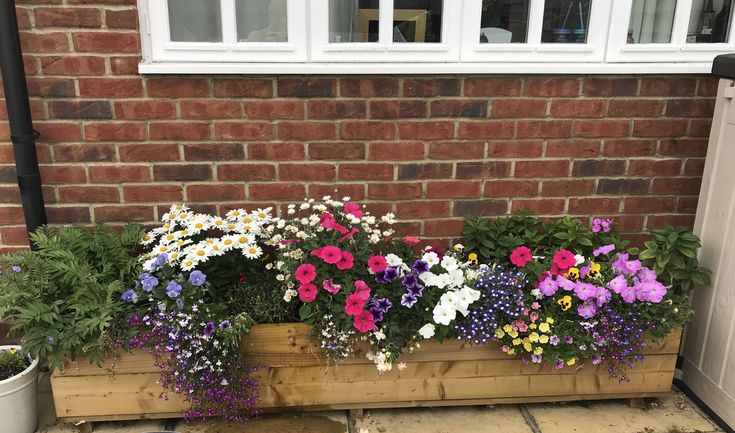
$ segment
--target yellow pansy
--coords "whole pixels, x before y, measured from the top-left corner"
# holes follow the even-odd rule
[[[557,301],[558,305],[560,305],[562,310],[566,311],[571,308],[572,304],[572,297],[567,295]]]
[[[598,264],[594,262],[590,263],[588,275],[591,278],[599,278],[601,274],[600,271],[601,267],[600,264]]]
[[[534,348],[533,353],[535,355],[541,355],[543,352],[543,348],[539,346],[539,347]]]
[[[539,338],[539,343],[544,344],[548,343],[549,339],[549,336],[545,335],[541,335]]]
[[[526,351],[531,352],[533,348],[532,344],[529,342],[524,342],[523,346]]]
[[[495,334],[497,338],[503,338],[505,336],[505,332],[501,329],[499,328],[495,330]]]
[[[513,329],[511,329],[511,331],[507,333],[513,338],[517,338],[519,334],[518,334],[517,330]]]
[[[536,332],[534,332],[528,335],[530,336],[528,337],[529,341],[534,342],[538,342],[539,340],[539,334]]]
[[[475,253],[470,253],[468,256],[468,260],[476,264],[478,263],[478,255]]]
[[[539,326],[539,330],[544,333],[548,333],[550,330],[550,325],[547,323],[541,323]]]
[[[572,280],[577,280],[579,277],[579,269],[575,267],[571,267],[564,275],[564,277],[565,277]]]
[[[513,345],[516,346],[520,345],[522,341],[520,338],[514,338],[512,342]]]
[[[546,320],[547,323],[552,324],[554,323],[554,319],[551,317],[547,317]]]
[[[576,359],[575,358],[571,358],[566,361],[567,366],[568,365],[571,366],[575,364],[576,363]]]
[[[509,333],[513,330],[511,326],[512,325],[507,324],[503,326],[503,330],[507,333]]]

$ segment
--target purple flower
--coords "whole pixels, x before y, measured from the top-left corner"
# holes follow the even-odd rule
[[[204,335],[207,337],[211,337],[215,332],[215,324],[212,322],[208,322],[205,326]]]
[[[616,246],[613,244],[610,244],[599,247],[593,251],[593,255],[596,257],[602,254],[607,254],[615,250]]]
[[[646,267],[643,267],[638,271],[637,276],[640,280],[640,281],[645,282],[655,281],[657,277],[656,273],[652,270]]]
[[[168,284],[166,288],[166,293],[170,298],[174,298],[178,297],[182,289],[181,285],[172,280]]]
[[[161,253],[161,254],[157,256],[156,260],[152,263],[155,268],[160,268],[164,266],[168,263],[169,257],[167,253]]]
[[[619,275],[609,282],[607,286],[616,293],[619,294],[628,286],[626,278],[622,275]]]
[[[184,302],[182,298],[178,298],[176,301],[176,304],[180,311],[181,310],[184,308]]]
[[[158,279],[153,276],[149,274],[145,273],[141,275],[141,279],[140,279],[142,287],[146,292],[150,292],[157,286],[159,282]]]
[[[416,274],[411,273],[404,276],[402,280],[402,285],[408,288],[409,288],[414,285],[418,284],[418,279],[416,275]]]
[[[623,274],[625,267],[627,260],[628,262],[629,255],[626,253],[618,253],[616,256],[616,259],[612,264],[613,271],[618,275]]]
[[[589,274],[590,268],[589,266],[585,266],[579,270],[580,272],[580,278],[584,278]]]
[[[577,282],[574,289],[575,293],[580,300],[585,301],[591,298],[596,296],[597,292],[597,286],[587,283]]]
[[[222,329],[227,329],[231,327],[231,322],[228,320],[224,320],[219,324],[219,328]]]
[[[590,300],[588,300],[578,306],[578,314],[582,317],[586,319],[590,319],[595,315],[597,311],[597,307],[595,303]]]
[[[566,344],[572,344],[574,340],[573,339],[571,336],[565,336],[565,338],[564,339]]]
[[[131,289],[124,292],[121,297],[124,301],[131,303],[136,303],[138,299],[138,296],[135,290]]]
[[[539,355],[535,355],[535,354],[531,356],[531,359],[533,363],[541,363],[542,361],[542,357]]]
[[[560,342],[560,340],[558,336],[556,335],[552,335],[549,339],[550,344],[551,344],[554,346],[558,345]]]
[[[597,233],[601,231],[602,229],[602,220],[599,218],[594,218],[593,220],[592,227],[591,229],[593,233]]]
[[[401,305],[402,305],[407,308],[411,308],[414,304],[415,305],[418,300],[418,298],[410,293],[404,293],[402,296],[401,301]]]
[[[399,277],[398,267],[396,266],[390,266],[385,270],[384,279],[389,282],[394,280]]]
[[[368,308],[368,310],[373,316],[374,322],[376,323],[381,322],[384,318],[384,312],[379,309],[378,308],[373,306],[373,307]]]
[[[387,312],[392,306],[392,302],[387,298],[381,298],[377,299],[373,299],[375,307],[384,313],[388,313]]]
[[[597,355],[592,355],[591,358],[592,364],[595,365],[599,364],[603,361],[602,360],[601,356]]]
[[[555,362],[555,368],[558,369],[562,369],[564,367],[564,363],[563,360],[559,359],[558,358]]]
[[[640,270],[641,268],[641,262],[638,260],[631,260],[633,261],[628,261],[625,263],[623,272],[626,274],[634,274]]]
[[[12,266],[11,268],[14,273],[18,273],[22,272],[22,268],[18,266]]]
[[[189,277],[189,281],[193,286],[197,287],[201,286],[205,283],[206,279],[206,275],[200,271],[199,270],[195,270],[191,272]]]
[[[543,295],[548,296],[553,296],[557,292],[559,285],[554,279],[550,277],[546,277],[539,285],[539,290]]]
[[[598,307],[602,307],[605,303],[609,302],[611,298],[611,292],[608,290],[602,287],[598,287],[597,289],[596,298],[597,298],[596,302]]]
[[[655,280],[653,281],[640,282],[635,286],[636,290],[636,297],[640,300],[655,303],[660,303],[667,292],[666,286]]]
[[[424,288],[425,287],[419,284],[414,285],[407,288],[407,292],[413,296],[419,298],[417,297],[422,297]]]
[[[627,303],[632,303],[636,300],[637,294],[637,289],[634,287],[627,286],[621,290],[620,294],[623,300]]]
[[[428,263],[422,260],[416,260],[411,267],[414,271],[420,275],[421,274],[427,272],[429,272],[429,267]]]
[[[48,342],[53,344],[56,340],[54,336],[48,335],[46,338],[46,339]]]
[[[610,231],[612,227],[611,228],[612,221],[608,218],[609,219],[604,219],[601,223],[601,225],[602,231],[606,233]]]
[[[560,275],[556,277],[556,281],[557,281],[559,287],[566,291],[570,291],[575,289],[576,285],[574,282]]]

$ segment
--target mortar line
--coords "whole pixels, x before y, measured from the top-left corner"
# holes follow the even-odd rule
[[[529,427],[533,433],[542,433],[542,432],[537,423],[534,417],[528,408],[526,404],[520,404],[519,407],[521,413],[524,420]]]

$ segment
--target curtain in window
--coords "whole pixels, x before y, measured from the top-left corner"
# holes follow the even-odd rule
[[[634,0],[631,15],[630,29],[634,43],[670,43],[676,5],[676,0]]]
[[[329,16],[330,42],[336,43],[343,42],[363,42],[364,33],[358,30],[358,11],[359,9],[358,0],[330,0]]]

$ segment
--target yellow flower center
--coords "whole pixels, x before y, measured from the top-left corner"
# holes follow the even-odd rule
[[[205,251],[203,250],[199,250],[195,253],[199,256],[203,256],[205,255]]]

